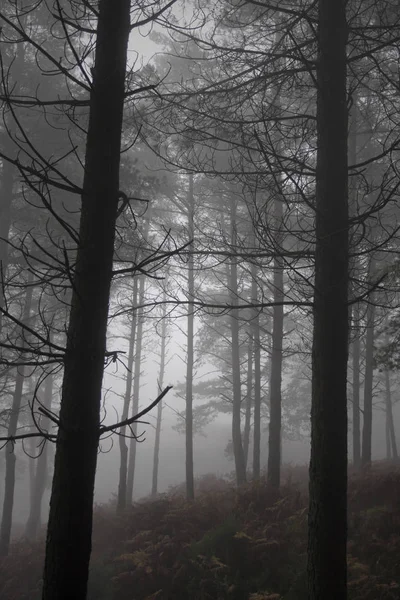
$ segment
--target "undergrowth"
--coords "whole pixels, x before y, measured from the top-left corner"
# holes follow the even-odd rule
[[[186,501],[179,486],[154,500],[137,503],[122,516],[116,517],[112,506],[98,506],[95,511],[93,545],[88,600],[306,600],[307,498],[306,494],[305,471],[294,469],[285,475],[286,481],[279,494],[270,489],[264,479],[247,485],[237,492],[226,481],[210,476],[198,481],[196,501],[192,503]],[[400,470],[378,466],[361,475],[351,475],[349,481],[349,541],[348,546],[349,600],[397,600],[400,596]],[[0,597],[4,600],[40,600],[43,540],[34,545],[22,540],[14,544],[9,556],[0,560]]]

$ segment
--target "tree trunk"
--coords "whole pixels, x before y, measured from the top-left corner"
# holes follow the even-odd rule
[[[11,222],[11,209],[13,194],[13,189],[15,166],[3,160],[3,165],[1,181],[0,223],[0,280],[2,284],[5,279],[8,263],[8,239]],[[3,284],[0,287],[0,305],[2,308],[4,303],[3,292]]]
[[[194,462],[193,439],[193,377],[194,355],[194,308],[189,305],[187,319],[187,357],[186,380],[186,401],[185,422],[186,486],[186,496],[188,500],[194,500]],[[192,241],[191,248],[193,251],[194,229],[194,211],[195,207],[194,198],[194,188],[193,175],[189,174],[189,181],[188,206],[188,230],[189,240]],[[194,257],[190,253],[188,263],[188,297],[189,301],[194,300]]]
[[[34,495],[35,479],[36,471],[36,460],[34,459],[36,447],[36,442],[35,438],[31,438],[28,442],[29,446],[28,458],[29,458],[28,464],[29,484],[29,505],[31,509],[33,501]],[[31,429],[31,434],[37,431],[34,423],[32,420]]]
[[[317,69],[317,146],[316,191],[316,239],[313,346],[312,353],[312,388],[310,485],[308,548],[308,566],[309,600],[345,600],[347,596],[347,569],[346,552],[347,530],[347,400],[346,396],[349,324],[348,319],[348,285],[349,279],[348,226],[347,147],[348,115],[346,97],[346,45],[347,39],[346,0],[319,0],[318,52]]]
[[[3,165],[1,182],[0,215],[0,308],[4,308],[5,299],[4,294],[6,286],[8,262],[8,244],[9,232],[11,224],[11,211],[13,196],[13,189],[15,170],[15,166],[3,160]],[[0,311],[0,332],[2,328],[3,314]],[[4,146],[9,145],[6,139]]]
[[[391,443],[390,431],[388,417],[387,411],[386,409],[385,427],[385,431],[386,451],[386,458],[389,462],[392,458]]]
[[[360,349],[359,326],[358,322],[359,318],[359,309],[357,304],[353,309],[353,320],[355,332],[355,338],[353,344],[352,363],[353,361],[353,402],[352,407],[353,429],[353,463],[355,468],[359,469],[361,465],[361,448],[360,425]]]
[[[15,477],[16,459],[14,450],[15,443],[11,441],[5,445],[5,482],[2,517],[0,529],[0,556],[6,556],[9,551],[11,533],[15,486]],[[12,437],[16,435],[20,411],[25,373],[24,366],[19,366],[17,371],[9,420],[7,432],[7,437]],[[28,325],[32,302],[33,287],[31,284],[32,278],[29,277],[25,300],[22,323]]]
[[[361,465],[361,446],[360,423],[360,318],[360,312],[359,303],[353,305],[351,317],[353,325],[353,330],[354,340],[352,346],[352,364],[353,368],[352,395],[352,429],[353,465],[358,470]],[[357,87],[353,78],[351,83],[353,88],[352,99],[352,105],[350,111],[348,159],[348,166],[357,164],[357,145],[358,123],[358,100]],[[349,177],[349,211],[352,216],[357,216],[358,208],[357,200],[358,196],[357,177]],[[358,264],[357,257],[353,257],[350,261],[351,270],[356,276]],[[354,287],[352,296],[357,296],[357,289],[355,284]]]
[[[284,320],[283,299],[284,301],[283,262],[279,256],[274,257],[273,276],[273,290],[274,296],[273,321],[271,360],[270,394],[269,450],[268,457],[268,473],[267,477],[269,484],[276,488],[280,487],[281,447],[282,394],[281,396],[283,352],[283,328]],[[279,231],[283,216],[283,210],[281,198],[275,200],[274,214],[277,233],[277,250],[279,251],[280,240],[281,236]]]
[[[100,0],[98,7],[97,35],[90,101],[90,110],[87,137],[79,238],[64,367],[60,415],[47,537],[43,589],[43,600],[85,600],[86,596],[92,532],[93,499],[99,437],[102,382],[106,349],[106,335],[114,250],[115,226],[118,208],[120,151],[124,101],[127,48],[130,26],[130,0]]]
[[[385,370],[386,403],[386,412],[387,434],[388,443],[389,447],[388,458],[392,458],[397,461],[398,457],[397,445],[395,431],[393,415],[392,404],[391,390],[390,383],[390,375],[388,370]]]
[[[35,492],[34,489],[35,485],[37,460],[33,458],[35,455],[37,448],[37,440],[34,438],[30,438],[32,439],[28,440],[29,448],[28,458],[31,458],[28,462],[29,476],[29,506],[31,511],[34,496]],[[27,386],[27,392],[31,398],[33,397],[35,392],[38,379],[33,377],[31,373],[31,375],[28,379]],[[31,433],[36,433],[37,429],[34,421],[32,417],[31,422]]]
[[[48,463],[48,442],[45,441],[41,454],[36,460],[37,463],[33,489],[33,494],[30,507],[30,511],[25,532],[26,537],[31,540],[35,540],[41,524],[41,519],[42,503],[47,481]],[[51,373],[46,376],[44,387],[44,400],[43,405],[47,412],[51,410],[53,387],[53,377]],[[50,421],[45,415],[40,420],[40,426],[44,431],[48,431],[50,426]]]
[[[373,361],[374,339],[374,328],[375,308],[371,297],[367,309],[365,363],[364,394],[363,419],[362,444],[362,466],[367,467],[371,464],[372,456],[372,431],[373,409]]]
[[[132,303],[131,322],[129,342],[128,355],[127,372],[125,386],[125,391],[123,408],[121,420],[125,420],[128,418],[132,387],[132,380],[134,357],[137,316],[137,300],[138,278],[134,277],[133,282]],[[119,438],[120,460],[119,479],[117,501],[117,513],[120,514],[124,511],[127,505],[127,482],[128,460],[128,446],[126,442],[126,426],[121,428]]]
[[[139,298],[138,302],[139,306],[137,318],[136,347],[134,362],[134,372],[132,398],[132,416],[137,415],[139,408],[140,382],[141,376],[143,337],[143,308],[141,308],[144,302],[145,282],[144,276],[140,274],[139,293]],[[131,505],[133,498],[133,491],[136,462],[136,457],[137,443],[136,439],[137,431],[137,424],[133,423],[130,427],[131,437],[130,442],[126,497],[126,502]],[[145,237],[147,241],[147,230]]]
[[[232,439],[235,464],[236,478],[237,485],[240,486],[246,482],[246,471],[245,460],[242,442],[241,425],[241,404],[242,400],[241,393],[240,361],[239,328],[239,313],[238,309],[232,309],[230,317],[231,333],[232,369],[233,402],[232,417]],[[229,285],[231,300],[231,305],[234,306],[238,304],[237,263],[237,258],[233,255],[231,259],[230,270]],[[231,198],[231,250],[233,254],[237,249],[236,210],[235,198]]]
[[[243,446],[246,469],[247,471],[248,458],[249,444],[250,440],[251,420],[252,399],[253,377],[253,338],[251,328],[251,324],[250,326],[248,346],[247,374],[246,397],[246,402],[245,421],[243,437]]]
[[[261,443],[261,355],[260,338],[259,315],[259,309],[254,307],[252,321],[254,353],[254,415],[253,438],[253,479],[256,480],[260,478],[260,465]],[[252,262],[251,267],[252,291],[251,290],[252,301],[255,305],[258,299],[256,269],[256,265]]]
[[[160,438],[161,434],[162,412],[162,401],[158,403],[157,410],[157,414],[153,462],[152,485],[151,495],[154,497],[157,495],[159,462]],[[164,302],[162,312],[161,342],[160,359],[160,366],[158,382],[158,392],[160,393],[163,389],[164,385],[165,365],[167,334],[166,304]],[[164,290],[163,299],[166,303],[166,293]]]
[[[13,198],[13,190],[16,171],[15,165],[3,159],[3,165],[1,177],[0,220],[0,307],[3,308],[4,304],[4,293],[6,277],[8,265],[9,235],[11,224],[11,214]],[[1,138],[2,150],[6,156],[13,157],[13,151],[18,149],[11,140],[14,138],[17,127],[15,120],[11,118],[7,121],[6,112],[3,116],[4,123],[7,127]],[[24,44],[18,43],[16,49],[12,46],[8,47],[9,54],[6,60],[13,62],[17,73],[21,72],[23,68],[25,57],[25,48]],[[18,95],[20,88],[20,82],[15,81],[12,86],[14,95]],[[0,312],[0,331],[1,329],[3,316]],[[3,59],[6,58],[7,49],[4,49],[4,55]],[[22,23],[26,20],[22,17]]]

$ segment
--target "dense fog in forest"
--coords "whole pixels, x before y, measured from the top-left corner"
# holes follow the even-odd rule
[[[196,456],[194,467],[196,476],[202,476],[210,473],[222,477],[233,478],[233,458],[225,453],[231,434],[231,429],[229,415],[223,415],[205,427],[203,434],[195,437]],[[183,435],[173,429],[177,419],[173,409],[183,410],[184,404],[181,398],[176,397],[173,391],[167,402],[172,408],[165,407],[163,419],[159,482],[159,493],[167,492],[170,486],[175,486],[185,481],[185,451]],[[118,483],[119,453],[116,445],[109,441],[104,443],[98,462],[95,493],[95,501],[103,503],[114,501]],[[154,427],[144,426],[146,440],[138,449],[134,495],[136,501],[150,495],[151,486],[154,440]],[[18,538],[23,528],[29,512],[29,458],[20,452],[17,476],[14,516],[15,524],[15,534]],[[309,436],[305,435],[300,439],[284,439],[282,447],[282,461],[286,466],[306,465],[309,459]],[[372,455],[374,460],[386,459],[385,422],[384,410],[377,408],[374,415]],[[184,380],[178,360],[174,365],[169,366],[166,381],[172,384]],[[151,371],[146,369],[143,379],[143,398],[147,399],[154,381]],[[263,471],[267,466],[268,434],[264,429],[261,443],[262,463]],[[394,419],[397,431],[400,417],[399,403],[394,404]],[[119,404],[116,398],[108,407],[109,413],[119,409]],[[122,390],[121,383],[113,381],[113,389],[121,394]],[[50,491],[48,486],[44,501],[44,512],[48,503]],[[155,410],[150,421],[154,426]]]
[[[400,17],[397,0],[108,0],[4,0],[0,12],[0,597],[9,600],[283,600],[398,600],[400,587],[400,469],[398,446],[400,423],[400,169]]]

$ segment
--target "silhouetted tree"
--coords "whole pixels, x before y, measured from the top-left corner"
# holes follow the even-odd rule
[[[133,281],[132,300],[132,308],[130,312],[130,328],[125,387],[124,401],[122,413],[122,421],[128,418],[132,389],[133,369],[136,337],[137,317],[137,303],[138,279],[136,276]],[[127,428],[122,427],[119,437],[120,460],[119,479],[117,497],[117,512],[122,512],[127,507],[127,484],[128,462],[128,447],[126,439]]]
[[[348,314],[348,294],[349,270],[347,156],[348,115],[346,92],[346,51],[347,37],[346,0],[319,0],[318,5],[317,110],[317,156],[316,179],[316,233],[313,348],[312,353],[312,388],[310,485],[308,551],[309,600],[345,600],[347,595],[347,400]]]

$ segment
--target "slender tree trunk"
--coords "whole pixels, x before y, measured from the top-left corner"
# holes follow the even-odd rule
[[[317,80],[317,146],[316,191],[316,242],[313,345],[312,354],[312,391],[310,485],[308,552],[308,566],[309,600],[345,600],[347,596],[347,566],[346,553],[347,531],[347,400],[348,320],[348,284],[349,280],[348,225],[347,146],[348,118],[346,91],[346,45],[347,41],[346,0],[319,0]]]
[[[9,232],[11,224],[11,211],[13,196],[13,189],[15,170],[15,166],[3,160],[2,177],[1,176],[0,218],[0,308],[4,308],[5,299],[4,294],[6,285],[8,262],[8,244]],[[4,313],[0,312],[0,332],[1,332]],[[6,139],[4,145],[9,147],[9,140]]]
[[[29,504],[31,508],[34,496],[34,491],[36,475],[36,462],[34,458],[30,458],[28,465],[29,479]],[[28,457],[34,457],[36,448],[35,439],[31,438],[28,443],[29,443],[29,452]],[[31,428],[32,433],[36,431],[36,427],[32,421]]]
[[[193,422],[193,379],[194,357],[194,311],[192,306],[189,305],[187,319],[187,354],[186,377],[186,404],[185,419],[186,479],[186,496],[188,500],[194,500],[194,475]],[[188,232],[189,238],[192,242],[191,249],[193,249],[194,231],[194,211],[195,207],[194,196],[194,186],[193,175],[189,174],[189,181],[188,204]],[[194,300],[194,257],[190,253],[188,264],[188,300]]]
[[[2,308],[4,303],[3,292],[3,281],[5,281],[6,272],[8,264],[8,239],[11,222],[11,209],[13,194],[13,189],[15,166],[5,161],[3,163],[1,182],[1,191],[0,214],[0,284],[0,305]]]
[[[139,286],[139,307],[137,318],[136,347],[134,362],[134,370],[132,399],[132,416],[137,415],[139,408],[140,384],[141,376],[143,341],[143,308],[140,308],[144,303],[145,281],[144,276],[141,274]],[[126,496],[127,503],[131,505],[133,498],[134,476],[135,475],[136,459],[137,442],[135,438],[137,434],[137,424],[133,423],[130,427],[132,434],[130,441]],[[145,238],[147,240],[147,232]]]
[[[122,415],[122,421],[128,418],[132,387],[132,379],[134,359],[135,340],[137,319],[137,300],[138,278],[134,276],[133,283],[132,302],[131,323],[129,341],[127,370],[124,400]],[[120,460],[119,479],[117,501],[117,513],[120,514],[124,511],[127,505],[127,482],[128,460],[128,446],[126,442],[126,426],[121,429],[119,437]]]
[[[261,356],[260,337],[259,314],[259,309],[254,307],[252,321],[254,353],[254,415],[253,438],[253,479],[256,480],[260,478],[261,433]],[[253,262],[251,265],[252,291],[252,301],[255,305],[258,301],[256,266]]]
[[[282,429],[282,392],[283,338],[284,312],[283,304],[284,296],[284,261],[279,255],[282,249],[283,237],[282,233],[283,213],[283,200],[280,187],[280,179],[278,179],[273,206],[273,212],[271,222],[274,245],[276,251],[273,264],[273,297],[274,301],[273,314],[270,383],[270,408],[267,479],[269,484],[275,488],[279,488],[280,484]],[[274,99],[274,108],[278,119],[282,112],[280,92],[277,88]],[[277,31],[275,38],[277,46],[281,43],[282,38],[281,29],[277,20]],[[282,152],[282,142],[278,137],[275,141],[278,153]]]
[[[115,226],[118,209],[120,153],[128,38],[130,29],[130,0],[99,0],[97,34],[87,137],[78,251],[75,266],[73,291],[65,357],[60,416],[47,538],[43,590],[43,600],[85,600],[86,596],[92,533],[93,499],[99,436],[102,381],[105,361],[107,321],[114,250]]]
[[[242,442],[241,425],[241,404],[242,400],[241,393],[240,362],[239,320],[239,313],[238,309],[232,309],[230,317],[231,333],[232,367],[233,400],[232,419],[232,438],[236,475],[236,480],[238,487],[246,482],[246,471],[245,460]],[[230,269],[229,286],[232,306],[236,306],[238,302],[237,263],[237,258],[232,255]],[[235,199],[231,199],[231,250],[234,254],[237,248],[236,209]]]
[[[351,317],[353,324],[353,330],[354,340],[352,346],[352,365],[353,369],[352,394],[352,428],[353,466],[358,470],[361,465],[361,444],[360,421],[360,313],[358,302],[357,303],[353,305]],[[358,97],[356,86],[351,86],[355,88],[352,95],[352,104],[350,113],[348,158],[348,166],[355,165],[357,161],[358,108]],[[357,202],[358,190],[356,177],[349,177],[349,211],[352,216],[356,216],[358,207]],[[357,257],[353,257],[350,261],[351,269],[354,273],[356,279],[357,267]],[[353,296],[358,294],[356,287],[353,292]]]
[[[247,470],[249,445],[250,440],[251,420],[252,399],[253,383],[253,336],[250,324],[249,338],[247,352],[248,350],[247,371],[246,400],[245,421],[243,439],[243,446],[246,468]]]
[[[283,280],[284,272],[282,259],[278,256],[274,257],[273,276],[273,291],[274,295],[273,320],[270,386],[270,412],[269,435],[268,472],[267,478],[269,483],[275,488],[279,488],[280,482],[281,452],[281,436],[282,402],[281,388],[282,382],[283,344],[283,335],[284,313],[283,307],[284,293],[284,284]],[[275,200],[274,214],[277,231],[277,240],[278,252],[281,236],[279,231],[283,216],[283,210],[281,198]]]
[[[388,417],[387,411],[386,410],[385,419],[385,430],[386,450],[386,459],[390,461],[392,459],[391,442],[390,431]]]
[[[36,471],[37,461],[32,458],[28,461],[29,481],[29,505],[31,509],[32,505],[34,494],[35,479]],[[35,392],[36,384],[35,378],[31,375],[28,379],[27,384],[27,392],[30,396],[32,398]],[[27,443],[29,444],[29,450],[28,457],[34,457],[36,449],[37,444],[37,440],[35,438],[31,438]],[[37,430],[33,419],[31,419],[31,433],[35,433]]]
[[[48,442],[45,441],[41,454],[36,460],[37,464],[30,510],[25,532],[27,538],[31,540],[35,540],[41,524],[41,515],[43,498],[47,482],[48,464]],[[53,387],[53,378],[52,374],[47,374],[44,386],[44,400],[43,405],[47,412],[51,410]],[[50,426],[50,420],[44,415],[40,423],[41,428],[48,431]]]
[[[0,206],[0,307],[3,308],[4,304],[4,283],[6,279],[8,264],[9,235],[11,224],[11,214],[13,199],[13,190],[16,171],[15,165],[3,159],[3,166],[1,175]],[[6,156],[13,157],[13,152],[18,149],[12,141],[14,137],[17,126],[13,118],[7,119],[7,116],[3,115],[7,129],[1,137],[2,150]],[[16,72],[21,72],[25,58],[25,45],[18,42],[17,47],[9,46],[7,60],[14,62]],[[16,80],[13,84],[13,94],[18,95],[20,88],[20,83]],[[3,314],[0,311],[0,330],[1,330]],[[26,17],[22,16],[21,23],[26,24]]]
[[[357,304],[353,309],[353,320],[355,331],[355,338],[353,342],[353,351],[352,355],[353,369],[353,400],[352,409],[353,431],[353,463],[355,468],[359,469],[361,465],[361,447],[360,424],[360,349],[359,326],[359,309]]]
[[[398,457],[397,445],[395,431],[393,415],[392,404],[391,390],[390,381],[390,375],[388,370],[386,368],[385,373],[386,401],[386,416],[387,438],[389,447],[388,458],[392,458],[397,461]]]
[[[362,443],[362,466],[367,467],[371,464],[372,456],[372,431],[373,409],[373,361],[374,339],[374,328],[375,308],[373,304],[373,298],[371,298],[371,303],[368,304],[367,311],[365,362],[364,395],[363,418]]]
[[[2,517],[0,529],[0,556],[6,556],[9,551],[12,523],[13,507],[14,503],[15,481],[16,458],[14,450],[16,445],[11,441],[5,445],[5,482]],[[24,366],[19,366],[17,370],[10,415],[7,432],[7,437],[12,437],[16,435],[21,404],[25,372]],[[22,320],[22,324],[28,324],[32,301],[33,288],[31,284],[31,278],[29,278]]]
[[[151,495],[154,497],[157,495],[159,462],[160,440],[161,434],[162,412],[162,401],[158,403],[157,410],[157,414],[153,462],[152,485]],[[167,333],[166,303],[164,303],[162,311],[161,343],[160,358],[160,366],[158,382],[158,386],[159,394],[163,389],[164,385],[165,365]],[[166,302],[166,293],[164,290],[163,298]]]

